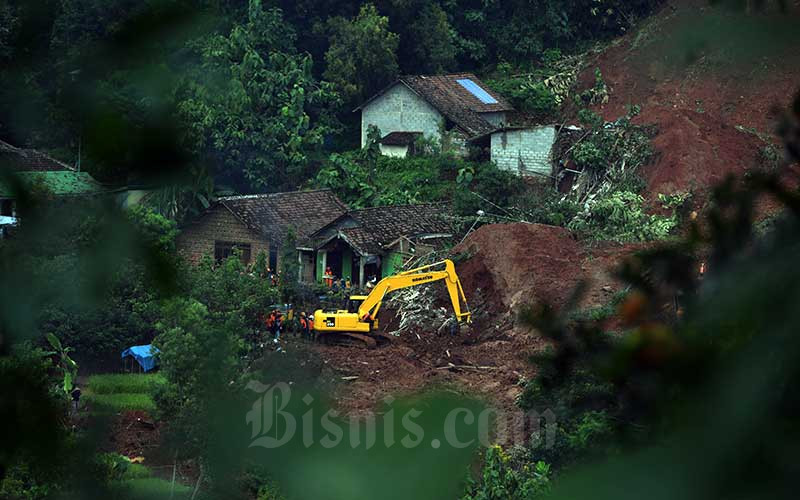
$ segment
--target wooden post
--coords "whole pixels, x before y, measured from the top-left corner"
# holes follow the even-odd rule
[[[302,252],[301,250],[297,250],[298,270],[298,274],[297,278],[298,282],[302,282],[303,280],[303,269]]]
[[[365,258],[364,256],[360,256],[359,261],[359,281],[360,281],[359,285],[362,289],[365,285]]]

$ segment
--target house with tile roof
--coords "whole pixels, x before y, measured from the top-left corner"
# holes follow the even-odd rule
[[[304,282],[321,281],[328,266],[337,278],[344,278],[361,285],[371,276],[381,277],[393,274],[410,258],[425,254],[446,244],[454,234],[447,204],[426,204],[391,206],[351,210],[328,189],[320,190],[222,197],[201,216],[183,226],[177,240],[178,251],[191,262],[198,263],[206,254],[217,261],[226,260],[237,248],[245,265],[253,262],[260,251],[267,255],[270,269],[280,269],[281,249],[290,230],[294,233],[299,270],[298,279]]]
[[[361,146],[366,146],[368,130],[371,126],[377,127],[381,132],[380,149],[384,155],[404,157],[413,153],[413,145],[421,137],[448,144],[466,156],[471,146],[502,168],[526,176],[552,176],[552,150],[556,136],[556,128],[549,125],[532,125],[515,123],[516,111],[505,98],[492,90],[470,72],[441,75],[404,75],[355,109],[361,113]]]
[[[86,172],[81,172],[77,169],[36,150],[15,147],[0,140],[0,216],[16,220],[16,201],[21,191],[38,189],[58,199],[67,199],[98,195],[109,191]]]
[[[448,205],[440,203],[375,207],[348,211],[313,234],[314,248],[317,253],[317,274],[321,275],[328,266],[337,278],[343,277],[361,285],[372,276],[378,279],[397,273],[411,258],[422,256],[447,244],[455,233]]]
[[[206,254],[218,261],[225,259],[237,248],[245,265],[253,262],[260,251],[268,256],[270,269],[280,269],[280,250],[289,232],[293,232],[297,242],[299,262],[301,266],[299,278],[303,281],[315,280],[314,271],[315,252],[309,237],[327,224],[346,213],[347,208],[331,190],[318,190],[222,197],[201,216],[183,226],[176,242],[179,252],[189,260],[196,263]]]

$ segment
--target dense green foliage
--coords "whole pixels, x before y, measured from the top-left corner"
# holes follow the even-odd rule
[[[498,444],[487,449],[485,453],[482,474],[478,482],[470,478],[466,493],[461,500],[531,500],[545,497],[550,490],[550,466],[541,460],[534,463],[515,463],[511,456],[504,451]]]
[[[330,187],[354,207],[449,200],[466,224],[518,220],[563,225],[588,238],[628,241],[663,239],[677,226],[686,194],[661,199],[669,215],[652,215],[645,209],[638,169],[652,158],[649,129],[631,123],[632,114],[609,124],[584,110],[585,134],[563,161],[581,170],[570,193],[525,183],[491,164],[453,156],[446,145],[421,141],[417,155],[402,160],[378,155],[374,129],[364,150],[338,151],[352,129],[351,107],[402,72],[477,70],[522,110],[551,118],[565,101],[562,57],[593,42],[623,32],[659,2],[646,0],[497,1],[491,0],[276,1],[156,0],[0,1],[0,138],[47,149],[72,163],[80,150],[81,167],[111,184],[168,182],[156,201],[160,214],[140,207],[124,214],[109,204],[54,203],[45,192],[23,193],[18,208],[25,221],[16,239],[0,242],[0,443],[0,498],[173,496],[171,484],[113,454],[98,454],[101,420],[93,420],[89,432],[74,423],[68,397],[78,369],[117,368],[122,348],[151,341],[161,349],[158,377],[90,377],[84,400],[98,413],[145,409],[169,424],[162,431],[169,456],[196,461],[201,472],[202,496],[228,498],[241,489],[258,498],[280,498],[282,485],[295,481],[306,487],[311,470],[337,476],[347,488],[381,466],[348,451],[340,461],[321,461],[301,448],[299,479],[243,471],[242,448],[223,428],[232,421],[241,426],[246,382],[258,370],[312,380],[326,362],[264,351],[263,314],[274,303],[303,299],[310,294],[286,278],[276,287],[265,279],[266,255],[260,254],[249,270],[235,257],[190,268],[174,258],[176,221],[208,205],[219,190],[271,191],[310,185]],[[528,382],[519,403],[524,409],[552,408],[559,417],[554,447],[487,448],[479,473],[467,482],[464,498],[639,498],[643,492],[682,492],[687,497],[793,497],[796,474],[789,458],[794,457],[798,401],[791,389],[797,379],[797,242],[800,200],[773,177],[754,176],[745,188],[730,182],[717,191],[707,224],[629,261],[620,272],[632,291],[585,315],[541,308],[524,312],[520,322],[553,339],[553,353],[538,360],[540,376]],[[756,239],[751,226],[755,196],[768,191],[788,207],[787,213]],[[570,97],[581,107],[602,103],[608,90],[598,71],[594,86]],[[626,331],[608,335],[600,324],[619,306]],[[412,461],[445,469],[448,459],[413,450]],[[799,113],[783,130],[796,157]],[[294,259],[283,259],[282,277],[295,276]],[[711,272],[701,281],[695,271],[707,257]],[[341,473],[349,463],[363,464],[352,477]],[[178,484],[173,497],[190,497],[191,489]],[[283,467],[291,457],[269,451]],[[293,253],[292,236],[281,253]],[[774,150],[763,159],[776,164]]]
[[[116,183],[166,181],[180,189],[171,192],[169,215],[182,214],[207,202],[212,192],[206,180],[237,191],[275,191],[292,187],[315,175],[321,150],[336,143],[351,144],[356,133],[351,109],[400,74],[466,70],[486,72],[503,62],[528,69],[551,67],[555,48],[565,52],[578,44],[622,33],[657,4],[656,0],[594,2],[590,0],[532,2],[475,2],[471,0],[388,0],[374,2],[232,2],[173,0],[145,2],[86,0],[71,2],[1,0],[0,5],[0,61],[11,61],[0,70],[5,85],[0,90],[0,137],[14,143],[48,149],[73,164],[78,161],[98,179]],[[537,75],[524,81],[500,76],[496,85],[523,109],[548,115],[556,108],[551,91]]]
[[[398,36],[388,30],[388,18],[380,15],[373,4],[365,4],[361,8],[357,17],[351,20],[340,17],[334,17],[328,20],[328,29],[330,33],[330,45],[325,55],[326,66],[325,78],[332,82],[342,93],[347,103],[351,106],[359,104],[393,80],[399,72],[396,57]]]

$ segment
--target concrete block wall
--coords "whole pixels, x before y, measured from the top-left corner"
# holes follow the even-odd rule
[[[491,160],[495,162],[499,168],[517,173],[521,175],[534,175],[539,174],[552,175],[552,150],[556,137],[555,126],[542,126],[533,128],[510,130],[493,133],[491,137]]]
[[[269,257],[269,242],[266,238],[247,227],[226,208],[221,205],[217,205],[199,219],[182,229],[176,240],[176,245],[179,253],[193,263],[198,263],[204,255],[209,255],[213,260],[215,248],[215,241],[220,241],[242,243],[251,245],[251,263],[255,261],[256,256],[262,251]]]
[[[362,148],[366,143],[368,125],[374,125],[379,128],[383,136],[395,131],[416,132],[422,132],[425,137],[440,139],[440,126],[444,117],[433,107],[403,84],[399,83],[374,100],[362,109],[361,132],[361,142]]]

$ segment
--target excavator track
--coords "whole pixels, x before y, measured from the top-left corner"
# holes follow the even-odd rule
[[[354,347],[360,347],[368,349],[375,349],[378,345],[376,339],[370,336],[356,333],[342,332],[326,332],[323,336],[322,341],[328,345],[332,345]]]

